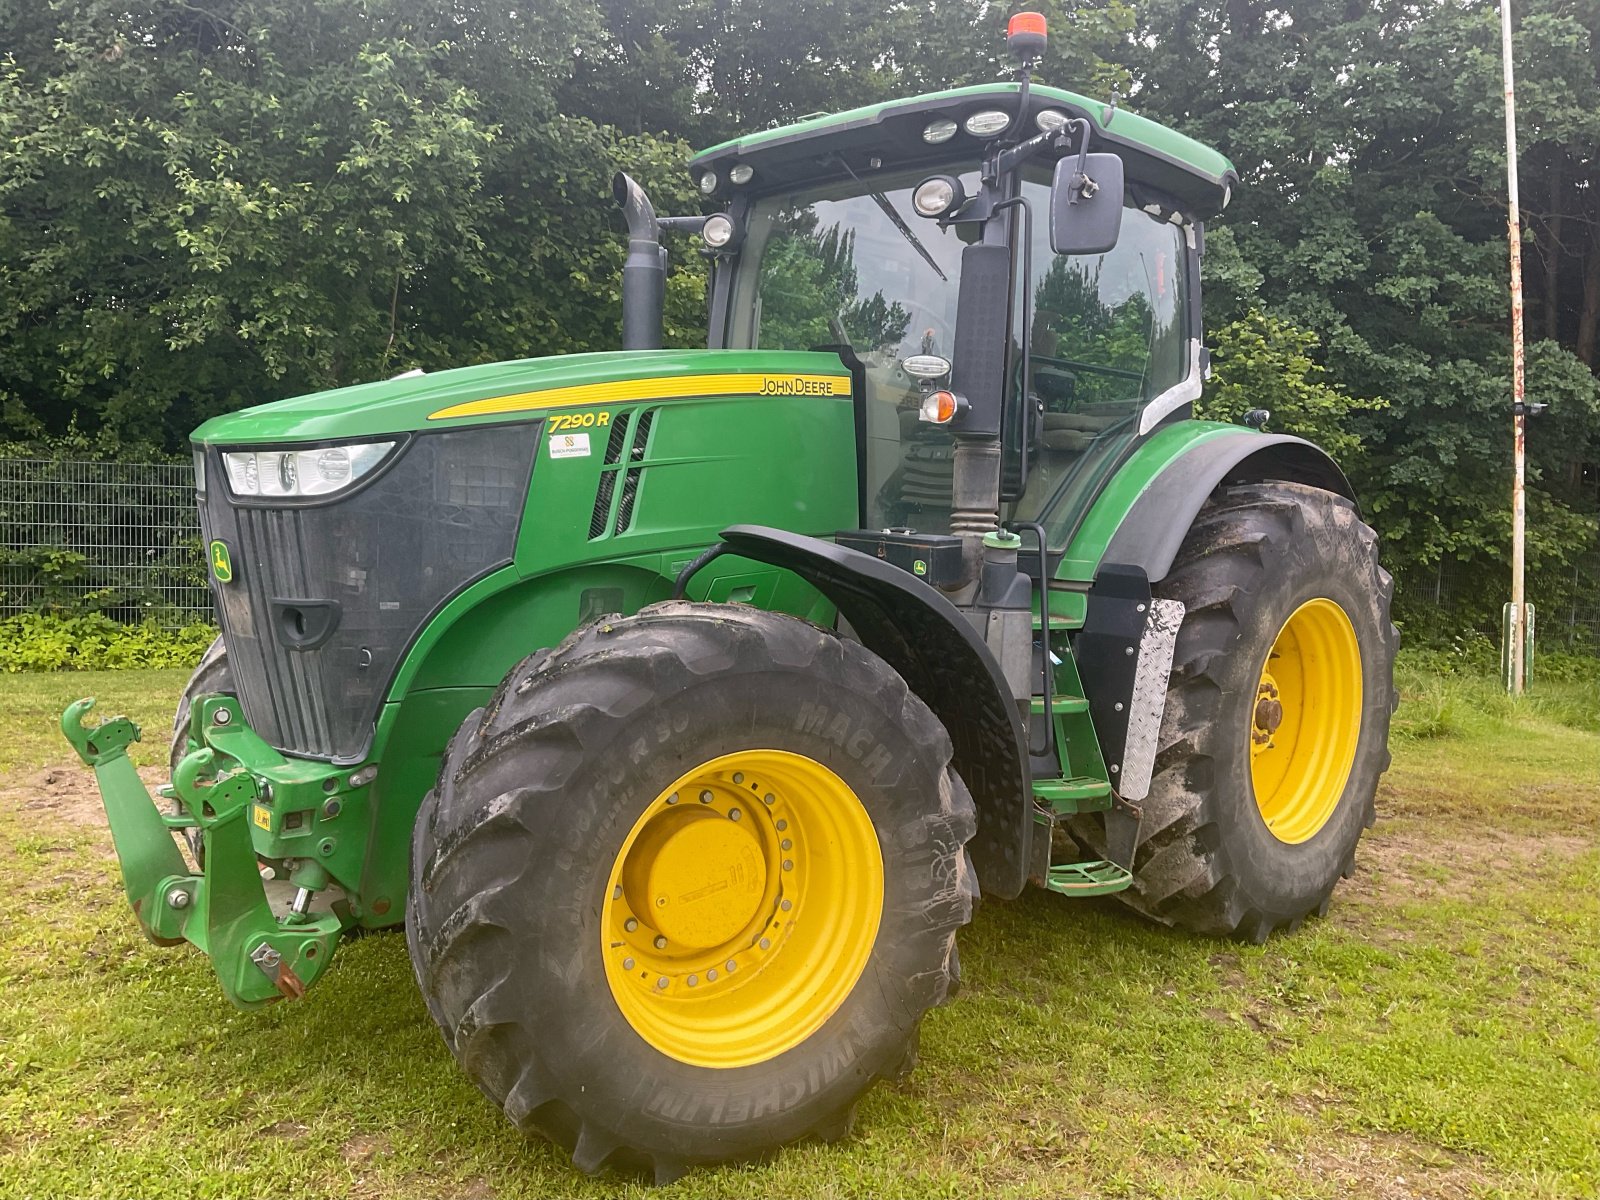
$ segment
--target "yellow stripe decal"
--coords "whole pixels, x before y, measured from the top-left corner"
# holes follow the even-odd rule
[[[482,399],[453,405],[430,414],[428,420],[514,413],[547,408],[696,397],[744,395],[781,396],[850,396],[851,382],[848,376],[784,374],[749,372],[621,380],[612,382],[569,386]]]

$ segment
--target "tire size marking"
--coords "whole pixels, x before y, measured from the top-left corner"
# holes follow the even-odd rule
[[[550,433],[585,428],[605,428],[609,426],[612,414],[607,411],[596,412],[592,411],[554,414],[548,418]]]

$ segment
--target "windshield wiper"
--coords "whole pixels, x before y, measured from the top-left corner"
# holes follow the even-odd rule
[[[914,231],[897,211],[882,191],[870,191],[868,195],[943,282],[949,282],[948,277],[939,266]],[[856,183],[864,183],[861,179],[841,156],[834,157]]]

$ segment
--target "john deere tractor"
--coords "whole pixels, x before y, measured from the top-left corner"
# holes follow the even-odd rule
[[[1031,81],[1044,20],[1022,13],[1009,31],[1018,77],[822,116],[715,145],[688,165],[712,215],[663,217],[625,174],[614,185],[628,228],[622,350],[424,372],[287,400],[209,420],[192,435],[198,500],[222,632],[187,688],[173,733],[170,785],[149,796],[124,751],[140,733],[126,718],[86,725],[87,699],[65,712],[62,730],[97,774],[133,912],[151,940],[204,950],[229,1000],[246,1009],[301,996],[331,967],[344,932],[403,926],[425,1003],[462,1068],[520,1128],[554,1139],[584,1171],[615,1167],[668,1179],[693,1164],[756,1156],[803,1136],[840,1136],[865,1090],[912,1068],[920,1019],[958,983],[957,935],[981,895],[1008,901],[1030,884],[1070,898],[1111,894],[1152,921],[1256,942],[1324,911],[1372,816],[1393,700],[1389,578],[1340,468],[1306,440],[1192,418],[1208,367],[1199,314],[1203,227],[1227,206],[1237,175],[1223,156],[1129,111]],[[708,348],[660,350],[666,238],[710,260]]]

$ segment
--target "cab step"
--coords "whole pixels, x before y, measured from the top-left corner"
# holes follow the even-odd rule
[[[1089,712],[1089,703],[1085,697],[1066,695],[1056,695],[1051,697],[1051,712],[1055,714],[1073,714]],[[1042,697],[1036,696],[1031,699],[1030,709],[1033,714],[1040,715],[1044,713],[1044,702]]]
[[[1116,893],[1128,888],[1133,882],[1133,876],[1121,866],[1107,861],[1089,861],[1050,866],[1045,886],[1048,890],[1073,897],[1083,897]]]
[[[1032,791],[1035,799],[1053,807],[1072,812],[1087,808],[1096,810],[1110,807],[1111,785],[1105,780],[1088,777],[1033,780]]]

